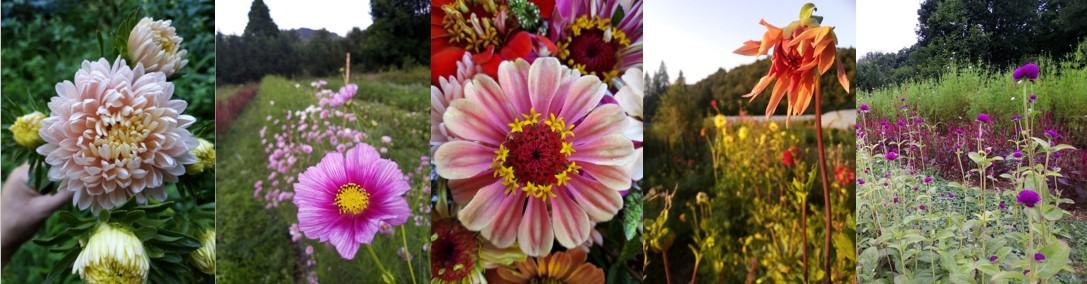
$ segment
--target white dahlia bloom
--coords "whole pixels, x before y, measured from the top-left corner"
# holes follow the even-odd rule
[[[624,135],[634,141],[643,141],[643,121],[644,89],[643,74],[641,68],[630,68],[621,77],[622,88],[616,93],[615,97],[621,107],[628,117],[627,127],[624,131]],[[641,180],[643,176],[643,169],[644,159],[642,146],[635,149],[636,159],[631,168],[632,176],[633,180]]]
[[[171,26],[171,20],[160,20],[156,21],[149,17],[145,17],[138,22],[129,34],[128,47],[129,59],[143,64],[148,72],[162,72],[169,76],[184,67],[188,61],[184,58],[188,51],[181,49],[182,38],[176,34],[175,28]]]
[[[215,263],[215,230],[209,229],[204,232],[201,236],[202,246],[198,249],[193,251],[190,255],[190,263],[199,270],[209,275],[215,275],[216,266]]]
[[[164,183],[177,181],[178,176],[185,174],[185,165],[197,162],[191,151],[199,143],[187,129],[196,119],[191,116],[182,114],[187,106],[184,100],[171,100],[174,87],[161,72],[145,73],[142,64],[137,64],[135,69],[130,69],[122,58],[111,64],[103,58],[95,62],[84,61],[75,75],[75,81],[64,81],[56,85],[57,96],[52,97],[48,105],[52,115],[45,119],[39,132],[45,144],[38,147],[37,151],[51,167],[48,174],[50,180],[59,182],[59,190],[74,191],[73,203],[81,209],[91,208],[95,212],[121,206],[134,196],[142,205],[150,198],[161,200],[166,198]]]
[[[150,265],[150,260],[141,241],[129,230],[106,223],[99,225],[78,256],[73,265],[73,274],[78,274],[87,283],[93,284],[98,283],[143,283],[147,278]]]

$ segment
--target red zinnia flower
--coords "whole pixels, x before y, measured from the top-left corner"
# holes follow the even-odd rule
[[[466,52],[472,55],[472,61],[483,67],[483,71],[493,77],[497,75],[499,62],[521,58],[531,61],[542,52],[547,54],[555,50],[555,46],[547,37],[520,30],[505,1],[501,0],[432,0],[431,23],[431,47],[432,85],[437,85],[438,78],[456,74],[456,64]],[[549,19],[554,8],[554,0],[528,0],[538,7],[541,19]]]

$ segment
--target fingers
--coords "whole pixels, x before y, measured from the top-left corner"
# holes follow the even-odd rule
[[[66,204],[71,202],[74,192],[67,190],[62,190],[50,195],[45,195],[35,198],[35,202],[37,202],[38,207],[44,210],[45,215],[48,215],[62,206]]]
[[[28,176],[28,171],[29,167],[26,163],[17,167],[12,170],[4,181],[4,191],[16,189],[30,190],[29,186],[27,186]]]

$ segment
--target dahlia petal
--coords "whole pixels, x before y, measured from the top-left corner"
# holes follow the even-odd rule
[[[552,229],[551,219],[548,213],[547,204],[536,198],[528,198],[528,203],[518,229],[518,242],[522,251],[529,256],[542,256],[548,254],[551,250],[554,240],[554,232]]]
[[[584,283],[604,283],[605,279],[603,270],[590,264],[586,263],[582,263],[572,272],[565,278],[569,279],[574,280]]]
[[[514,120],[516,114],[513,111],[513,105],[507,97],[499,84],[492,78],[488,76],[477,76],[469,84],[465,86],[464,93],[465,98],[473,101],[486,110],[489,115],[491,125],[502,125]]]
[[[493,122],[490,112],[474,101],[466,99],[457,99],[452,102],[442,118],[446,127],[454,136],[473,141],[477,141],[491,145],[498,145],[505,136],[507,130],[504,125],[498,125]],[[466,92],[473,88],[471,83],[466,88]]]
[[[484,237],[497,247],[502,248],[510,247],[517,240],[518,234],[518,227],[524,214],[525,196],[520,190],[505,196],[505,198],[499,206],[497,217],[491,225],[484,227],[481,233]]]
[[[492,172],[484,172],[471,178],[450,180],[448,185],[450,189],[452,197],[457,204],[466,204],[474,197],[479,190],[485,186],[489,185],[498,181],[498,178],[493,175]]]
[[[584,172],[609,188],[617,190],[626,190],[630,188],[632,177],[631,179],[630,166],[628,165],[597,165],[590,163],[580,164]]]
[[[528,87],[527,83],[528,81],[527,77],[530,69],[529,63],[523,59],[519,59],[514,61],[504,61],[499,65],[497,74],[499,83],[507,97],[511,102],[516,112],[524,114],[529,113],[532,105],[529,95]]]
[[[609,188],[598,182],[579,175],[574,175],[570,180],[567,186],[572,197],[587,214],[590,219],[595,222],[604,222],[612,219],[623,206],[623,202],[622,197],[617,190]]]
[[[563,246],[569,248],[574,248],[586,242],[589,238],[592,227],[591,223],[584,210],[574,202],[565,190],[558,190],[555,197],[550,199],[551,207],[551,218],[554,222],[553,227],[555,239]]]
[[[579,147],[575,147],[575,153],[569,158],[572,160],[591,163],[599,165],[620,165],[627,166],[632,163],[634,158],[633,153],[634,151],[632,142],[620,133],[613,133],[597,140],[584,143]]]
[[[449,179],[462,179],[469,178],[489,169],[493,162],[495,149],[476,143],[464,141],[453,141],[441,145],[435,153],[435,165],[438,172],[442,177]]]
[[[480,189],[466,206],[457,213],[458,218],[467,229],[474,231],[478,231],[491,224],[498,215],[499,206],[506,197],[504,184],[497,182],[493,183]]]
[[[615,104],[606,104],[598,107],[586,116],[582,122],[574,127],[574,146],[579,146],[597,141],[601,137],[622,132],[626,124],[626,117],[622,112],[619,106]]]
[[[566,95],[561,113],[562,117],[568,122],[575,123],[579,121],[595,107],[600,103],[607,90],[606,85],[600,82],[598,76],[582,76],[575,81]]]
[[[642,180],[644,176],[643,165],[644,167],[644,157],[643,153],[644,147],[640,147],[635,149],[635,154],[636,158],[631,168],[631,178],[634,180]]]
[[[556,91],[559,87],[562,77],[562,67],[557,58],[552,57],[538,58],[530,67],[528,79],[529,96],[531,103],[535,110],[543,114],[547,114],[551,113],[550,107],[552,99]]]
[[[628,138],[634,141],[644,141],[644,127],[643,122],[638,120],[631,117],[627,117],[626,121],[627,125],[624,129],[623,134]]]

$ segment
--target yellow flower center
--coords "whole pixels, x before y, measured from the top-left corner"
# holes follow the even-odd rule
[[[499,177],[509,193],[518,189],[530,196],[543,200],[554,197],[553,187],[565,185],[572,175],[577,175],[581,167],[568,159],[574,152],[573,144],[569,139],[573,137],[573,125],[568,125],[563,118],[551,114],[547,119],[541,119],[539,114],[533,108],[529,114],[523,114],[520,118],[509,124],[510,130],[505,141],[501,143],[492,164],[495,177]]]
[[[611,20],[595,17],[581,16],[567,28],[566,32],[569,36],[559,40],[556,46],[558,50],[557,57],[562,61],[576,69],[583,75],[593,75],[610,84],[611,79],[617,77],[622,61],[620,57],[623,50],[631,45],[631,41],[626,36],[624,32],[611,26]]]
[[[153,131],[162,126],[154,114],[140,109],[134,109],[128,105],[118,110],[107,113],[100,113],[95,126],[96,135],[92,144],[96,147],[101,158],[110,160],[139,158],[139,154],[147,151],[147,146],[144,142]]]
[[[137,284],[143,282],[143,276],[140,272],[138,266],[128,263],[119,261],[111,257],[104,257],[98,262],[85,267],[83,276],[85,282],[90,284],[101,283],[128,283]]]
[[[153,35],[153,40],[160,45],[165,52],[169,55],[175,54],[177,50],[177,46],[173,40],[172,35],[168,29],[164,28],[154,28],[152,33]]]
[[[488,46],[497,46],[502,41],[499,32],[499,25],[505,23],[497,23],[500,6],[495,0],[456,0],[440,7],[445,14],[442,20],[442,28],[450,34],[449,42],[455,45],[462,46],[468,51],[476,53],[486,50]]]
[[[341,214],[346,214],[357,215],[363,212],[368,207],[370,200],[370,194],[363,188],[357,184],[353,183],[348,183],[341,186],[335,198],[335,203],[339,208]]]

